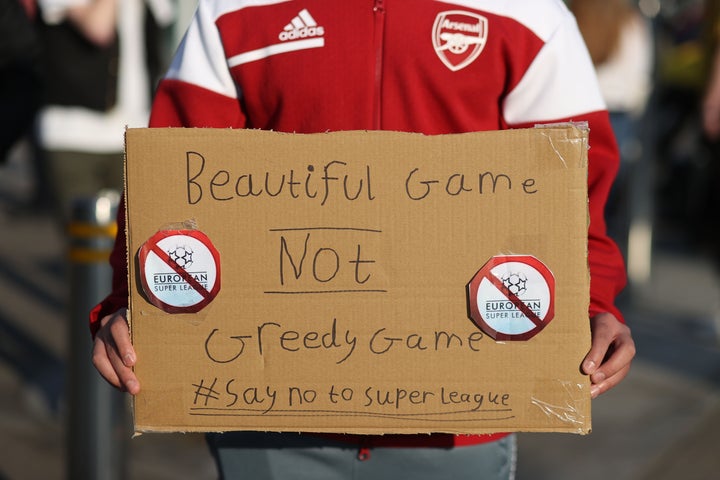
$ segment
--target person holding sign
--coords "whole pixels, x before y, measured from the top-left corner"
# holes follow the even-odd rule
[[[593,398],[611,389],[627,375],[635,350],[632,336],[613,301],[625,284],[624,266],[619,250],[606,234],[603,209],[618,166],[618,152],[592,64],[573,17],[561,0],[518,0],[510,2],[417,0],[411,4],[394,0],[335,2],[324,1],[228,0],[202,0],[169,71],[157,89],[150,122],[151,127],[251,128],[303,133],[345,130],[389,130],[438,134],[530,127],[540,123],[587,122],[590,126],[588,247],[591,278],[591,301],[589,313],[593,344],[580,368],[590,377]],[[232,432],[208,435],[222,477],[275,478],[513,478],[515,457],[515,436],[504,434],[457,436],[447,434],[364,436]],[[138,360],[129,338],[125,315],[127,292],[124,211],[119,209],[119,233],[111,261],[114,267],[114,292],[91,312],[91,329],[95,339],[93,362],[100,373],[112,384],[134,395],[141,389],[132,368]]]

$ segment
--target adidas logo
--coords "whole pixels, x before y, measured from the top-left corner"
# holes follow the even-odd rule
[[[278,36],[281,41],[285,41],[313,37],[324,36],[324,29],[322,26],[318,26],[317,23],[307,9],[303,9],[293,18],[291,22],[286,25],[283,30]]]

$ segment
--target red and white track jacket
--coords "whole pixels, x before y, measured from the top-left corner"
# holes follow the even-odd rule
[[[150,122],[151,127],[183,127],[254,128],[303,133],[345,130],[390,130],[439,134],[514,128],[563,121],[588,121],[590,129],[589,172],[589,259],[591,275],[590,316],[607,311],[622,319],[613,302],[625,282],[624,266],[618,248],[606,235],[604,205],[618,165],[617,148],[591,62],[575,22],[561,0],[214,0],[200,0],[195,16],[167,74],[158,86]],[[114,292],[91,313],[91,331],[96,333],[100,318],[127,304],[127,293],[124,212],[121,207],[117,243],[111,259],[114,269]],[[477,443],[487,437],[422,436],[420,445]],[[398,441],[389,436],[382,443]]]

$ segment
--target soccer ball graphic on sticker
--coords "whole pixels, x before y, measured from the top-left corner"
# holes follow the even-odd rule
[[[186,246],[177,246],[176,248],[168,252],[171,259],[180,267],[186,270],[193,262],[193,251],[190,247]]]
[[[507,275],[502,277],[502,281],[504,285],[512,294],[517,295],[521,294],[527,290],[527,278],[525,274],[521,272],[516,273],[511,273]]]

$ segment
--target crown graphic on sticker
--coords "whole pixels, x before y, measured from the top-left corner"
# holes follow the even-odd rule
[[[220,289],[220,267],[219,254],[208,237],[198,230],[163,230],[156,233],[143,244],[139,251],[138,256],[142,288],[149,302],[164,311],[170,313],[194,313],[199,311],[210,303],[217,295]]]
[[[496,340],[528,340],[540,332],[554,318],[555,281],[552,272],[536,257],[528,255],[506,255],[492,257],[475,275],[467,286],[469,313],[470,318],[482,331]]]

